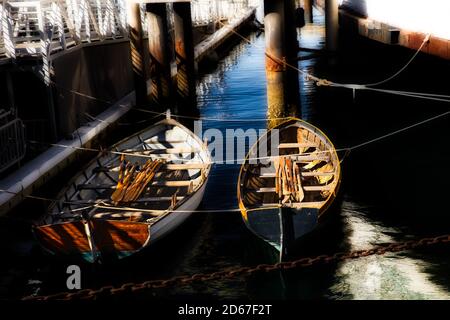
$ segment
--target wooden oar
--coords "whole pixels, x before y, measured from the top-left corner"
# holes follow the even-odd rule
[[[279,158],[275,158],[274,160],[275,174],[275,190],[278,195],[280,194],[280,162]]]
[[[132,201],[136,200],[142,193],[147,185],[151,182],[161,166],[163,165],[162,161],[158,160],[157,160],[149,166],[143,178],[142,184],[138,186],[137,191],[134,196]]]
[[[130,186],[128,187],[126,192],[122,200],[122,202],[129,202],[135,200],[136,191],[143,182],[147,171],[147,166],[148,168],[151,164],[147,161],[142,167],[140,171],[137,173],[132,182]]]
[[[119,189],[114,192],[111,198],[116,204],[120,202],[131,202],[137,200],[144,190],[146,186],[150,183],[163,163],[163,161],[159,160],[154,161],[148,160],[141,168],[138,172],[137,170],[138,164],[134,165],[130,170],[128,170],[124,173],[124,177]]]
[[[297,131],[297,143],[302,144],[304,140],[303,131],[301,128],[298,128]],[[304,149],[304,148],[299,146],[298,151],[299,154],[303,153]]]
[[[124,177],[122,182],[120,186],[118,184],[116,191],[111,195],[111,199],[116,203],[120,202],[123,198],[129,185],[130,185],[131,179],[135,171],[136,168],[133,164],[130,169],[130,163],[127,163],[127,165],[124,173]]]
[[[282,172],[281,178],[282,176],[282,192],[283,198],[282,203],[286,203],[289,199],[290,197],[290,193],[288,175],[286,163],[286,159],[283,158],[285,157],[282,157],[280,163],[280,164]]]
[[[297,197],[298,189],[298,177],[295,170],[296,164],[294,163],[292,163],[292,171],[293,185],[294,189],[293,191],[295,200],[298,201]]]
[[[301,179],[300,170],[299,166],[295,163],[294,165],[294,169],[296,178],[297,186],[297,200],[298,202],[302,202],[304,199],[304,192],[302,186]]]

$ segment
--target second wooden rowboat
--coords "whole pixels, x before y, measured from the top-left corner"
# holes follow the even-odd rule
[[[297,119],[291,119],[268,131],[250,150],[241,168],[238,183],[238,199],[242,217],[247,227],[255,234],[276,249],[279,253],[280,261],[286,257],[297,240],[314,229],[320,221],[324,213],[335,198],[340,184],[340,162],[334,146],[325,134],[317,128],[307,122]],[[261,148],[267,149],[268,157],[261,157]],[[272,147],[277,151],[272,153]],[[278,137],[277,142],[274,137]]]

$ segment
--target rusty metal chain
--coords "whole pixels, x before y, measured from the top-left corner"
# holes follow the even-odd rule
[[[250,276],[256,273],[270,272],[278,270],[286,270],[307,267],[322,263],[323,264],[342,261],[375,255],[382,255],[386,253],[394,253],[431,245],[449,243],[450,241],[450,234],[440,236],[387,244],[370,249],[345,252],[339,252],[332,255],[321,255],[314,257],[307,257],[292,261],[282,262],[274,264],[262,264],[252,267],[244,267],[228,269],[211,273],[203,273],[191,275],[178,276],[165,280],[153,280],[140,283],[125,283],[119,287],[105,286],[98,289],[85,289],[74,292],[64,292],[56,294],[44,296],[29,296],[22,299],[25,300],[65,300],[88,299],[99,299],[104,297],[127,293],[136,293],[144,290],[165,288],[188,285],[197,282],[204,282],[216,280]]]

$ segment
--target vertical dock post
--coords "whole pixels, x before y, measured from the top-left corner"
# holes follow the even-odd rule
[[[53,82],[52,78],[50,54],[50,48],[51,40],[53,36],[53,32],[51,24],[47,24],[44,28],[43,37],[41,42],[42,56],[42,71],[44,83],[46,91],[50,131],[50,139],[55,143],[58,139],[58,131],[66,133],[67,127],[61,130],[61,126],[58,130],[58,124],[56,119],[54,92]]]
[[[177,88],[178,96],[184,101],[188,103],[192,106],[195,104],[196,96],[196,80],[194,54],[194,47],[191,11],[191,2],[175,2],[173,5],[174,16],[175,50],[177,66]]]
[[[48,108],[49,122],[50,136],[51,142],[55,143],[56,142],[58,141],[58,130],[57,126],[56,115],[54,103],[54,92],[53,88],[50,84],[46,84],[46,88],[47,100]]]
[[[339,0],[325,0],[325,15],[326,39],[326,50],[332,52],[337,51],[338,47],[338,32],[339,28],[338,17],[339,13],[338,9],[339,5]]]
[[[9,69],[6,73],[6,84],[8,96],[8,104],[11,109],[15,109],[16,107],[14,93],[14,87],[10,70]]]
[[[140,4],[129,0],[127,6],[128,11],[129,31],[131,58],[134,79],[136,98],[136,105],[145,105],[147,101],[147,79],[146,64],[144,52],[143,34],[141,17]]]
[[[305,22],[308,23],[313,23],[313,0],[304,0],[304,4]]]
[[[146,6],[146,19],[148,27],[148,40],[150,59],[150,66],[152,79],[151,98],[159,104],[164,106],[173,105],[174,91],[174,87],[171,64],[173,56],[173,43],[168,28],[168,15],[166,3],[148,3]]]
[[[281,0],[265,0],[264,4],[265,12],[265,17],[264,22],[265,28],[266,50],[266,71],[267,89],[268,117],[275,120],[269,120],[269,128],[277,125],[280,121],[275,118],[286,117],[286,110],[292,115],[297,115],[299,104],[299,95],[298,72],[286,65],[297,66],[297,60],[292,58],[297,54],[297,46],[296,31],[294,21],[294,2],[290,0],[285,1]]]

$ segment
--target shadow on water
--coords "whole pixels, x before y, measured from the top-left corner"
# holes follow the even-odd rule
[[[302,257],[368,248],[388,242],[408,240],[420,237],[450,233],[450,217],[446,213],[446,196],[450,174],[446,167],[450,154],[446,141],[449,131],[449,118],[443,118],[354,150],[343,162],[341,198],[328,213],[326,221],[301,241],[297,256]],[[246,279],[221,280],[144,293],[140,299],[156,296],[187,299],[204,298],[249,298],[410,299],[449,298],[450,285],[448,275],[450,264],[445,245],[382,256],[373,256],[340,263],[292,270],[283,273],[282,278],[278,272],[256,275]],[[96,266],[82,265],[83,288],[167,278],[178,275],[212,272],[228,268],[274,262],[272,252],[246,229],[238,212],[197,213],[176,232],[154,247],[140,254],[112,265]],[[337,148],[353,146],[407,126],[443,112],[446,107],[439,103],[377,93],[357,91],[355,95],[349,90],[315,86],[299,76],[303,118],[325,131]],[[264,64],[264,35],[251,34],[252,44],[240,43],[226,51],[227,55],[202,75],[197,88],[198,111],[187,113],[203,117],[203,130],[216,129],[224,133],[229,129],[264,129],[266,125],[266,88]],[[27,225],[8,220],[0,224],[1,249],[4,257],[0,270],[0,297],[12,297],[35,292],[48,293],[65,290],[67,261],[60,261],[44,255],[38,250]],[[336,64],[330,67],[324,55],[299,62],[299,67],[320,77],[343,83],[368,83],[377,81],[395,73],[412,55],[411,50],[383,45],[358,37],[342,35]],[[383,88],[448,94],[447,82],[440,80],[450,72],[449,62],[420,54],[414,62],[397,78],[385,84]],[[237,208],[236,187],[239,164],[216,164],[213,168],[203,202],[199,209],[233,209]],[[315,24],[301,29],[300,46],[318,49],[323,47],[323,18],[316,13]],[[31,210],[45,212],[41,203],[41,208],[30,206],[20,208],[24,212]],[[143,120],[142,114],[135,113],[133,120]],[[248,120],[244,122],[229,122],[233,119]],[[184,121],[188,126],[192,128],[192,121]]]

